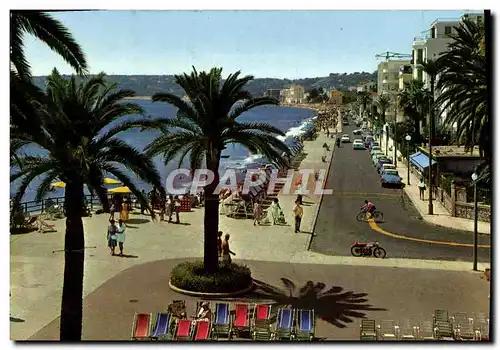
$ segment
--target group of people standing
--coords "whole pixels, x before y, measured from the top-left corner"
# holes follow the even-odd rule
[[[147,196],[150,202],[153,209],[159,209],[160,213],[160,220],[164,221],[166,216],[169,223],[173,222],[172,218],[175,213],[175,223],[180,223],[180,218],[181,202],[179,197],[171,195],[165,198],[158,194],[154,188]],[[145,215],[146,206],[141,205],[141,214]],[[145,190],[142,190],[144,196],[146,196]]]
[[[230,236],[229,234],[225,234],[223,240],[222,238],[223,232],[218,230],[217,246],[219,259],[220,257],[224,263],[225,264],[230,264],[232,261],[231,255],[236,255],[235,253],[230,250],[229,242]]]

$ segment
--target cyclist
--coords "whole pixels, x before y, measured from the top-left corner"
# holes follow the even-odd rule
[[[373,203],[370,202],[366,200],[363,202],[366,204],[361,207],[361,209],[362,211],[370,213],[370,216],[373,216],[373,214],[376,209],[376,208]]]

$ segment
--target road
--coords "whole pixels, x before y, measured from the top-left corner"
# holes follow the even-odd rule
[[[350,256],[350,245],[356,241],[366,242],[377,241],[387,250],[387,257],[464,261],[472,261],[472,248],[420,242],[389,236],[385,233],[432,241],[472,244],[473,233],[434,226],[420,219],[418,212],[403,190],[382,188],[380,184],[379,176],[372,164],[368,150],[352,150],[352,144],[343,144],[340,148],[335,149],[325,187],[333,190],[333,194],[324,196],[318,215],[314,238],[311,243],[311,250],[319,253],[340,256]],[[384,222],[376,224],[383,232],[376,231],[368,223],[356,221],[356,216],[365,199],[373,202],[379,210],[384,213]],[[478,248],[478,261],[489,262],[489,248]],[[479,235],[479,245],[490,245],[489,236]],[[351,135],[355,127],[352,123],[348,126],[344,126],[344,133]]]

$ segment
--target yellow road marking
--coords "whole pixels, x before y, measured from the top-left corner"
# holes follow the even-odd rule
[[[473,247],[473,244],[461,243],[454,242],[438,241],[429,240],[412,237],[405,236],[403,235],[399,235],[385,231],[377,225],[373,219],[369,219],[368,222],[369,225],[373,230],[390,237],[418,242],[422,243],[426,243],[438,245],[454,246],[461,247]],[[478,248],[491,248],[491,245],[484,245],[478,244]]]

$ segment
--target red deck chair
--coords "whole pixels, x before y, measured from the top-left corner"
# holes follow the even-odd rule
[[[196,321],[194,333],[194,339],[195,341],[204,340],[209,340],[210,334],[211,326],[209,321],[203,321],[199,320],[201,321]]]
[[[247,304],[240,303],[235,305],[235,313],[233,325],[233,329],[239,334],[241,332],[250,332],[250,316],[249,305]]]
[[[175,340],[190,340],[191,338],[191,326],[192,320],[188,319],[180,319],[177,324],[175,332],[174,331],[175,336]]]
[[[254,308],[251,325],[252,329],[251,330],[252,338],[255,340],[269,340],[271,336],[270,323],[271,306],[267,304],[256,304]]]
[[[149,339],[150,331],[151,313],[135,313],[134,318],[131,338],[132,340]]]

